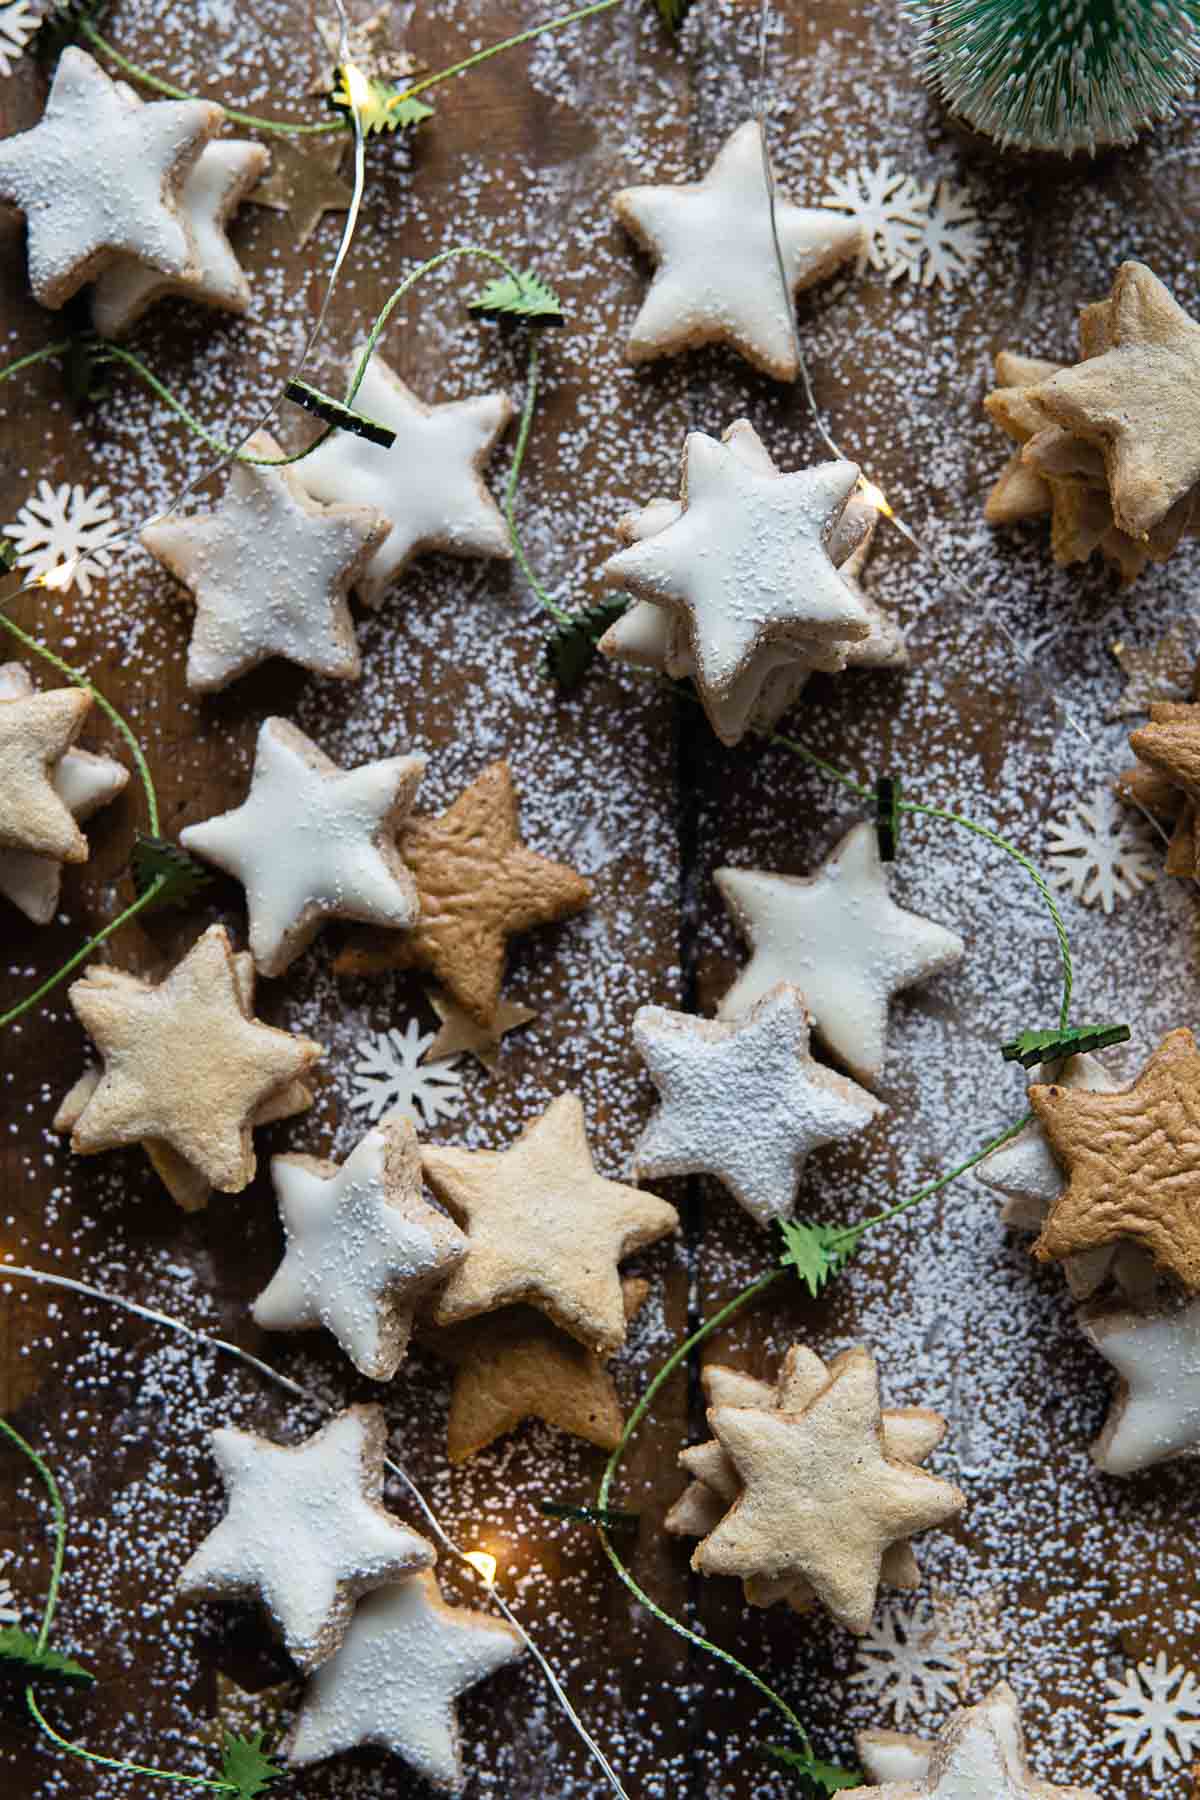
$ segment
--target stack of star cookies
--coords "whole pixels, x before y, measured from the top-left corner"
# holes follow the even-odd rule
[[[1080,317],[1080,361],[1073,367],[1003,351],[996,358],[997,386],[983,402],[990,417],[1018,447],[985,502],[985,517],[994,525],[1050,515],[1054,559],[1062,565],[1086,561],[1097,549],[1125,583],[1133,582],[1149,562],[1166,561],[1191,526],[1200,500],[1200,435],[1193,397],[1200,370],[1200,327],[1180,308],[1164,285],[1141,263],[1121,264],[1108,299],[1083,307]]]
[[[1130,734],[1130,745],[1139,761],[1123,773],[1117,784],[1117,793],[1170,828],[1165,864],[1166,874],[1195,878],[1200,874],[1200,839],[1197,834],[1197,808],[1200,803],[1200,663],[1192,677],[1192,701],[1152,701],[1149,710],[1149,723]]]

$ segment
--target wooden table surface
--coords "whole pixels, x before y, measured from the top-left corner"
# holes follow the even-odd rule
[[[1017,169],[959,141],[920,90],[892,6],[789,2],[770,11],[768,99],[780,185],[815,204],[829,175],[885,156],[922,178],[971,175],[989,237],[984,264],[951,295],[850,276],[801,301],[818,396],[843,440],[977,600],[940,581],[892,534],[874,556],[875,591],[911,628],[911,672],[815,680],[791,723],[833,762],[868,778],[886,769],[939,805],[964,808],[1040,855],[1046,820],[1122,765],[1112,638],[1148,639],[1193,613],[1194,547],[1123,598],[1099,570],[1055,572],[1040,529],[991,538],[978,509],[1005,453],[977,409],[995,348],[1067,354],[1076,304],[1101,293],[1121,256],[1136,252],[1194,301],[1195,112],[1096,167]],[[599,1167],[620,1174],[653,1100],[628,1038],[633,1010],[652,1000],[710,1012],[740,960],[709,877],[722,862],[806,872],[855,817],[845,798],[781,749],[719,747],[693,707],[606,667],[568,699],[542,673],[545,616],[511,567],[423,557],[379,613],[360,618],[364,679],[337,685],[275,663],[202,700],[183,687],[190,612],[165,572],[134,550],[87,597],[24,596],[12,616],[90,672],[145,742],[168,835],[240,800],[261,719],[286,714],[342,764],[412,746],[430,753],[421,808],[439,808],[498,755],[515,769],[528,841],[595,878],[589,915],[517,945],[505,991],[538,1009],[534,1026],[507,1039],[499,1075],[468,1065],[462,1113],[430,1136],[499,1146],[565,1087],[582,1092]],[[685,430],[751,418],[784,468],[822,455],[804,400],[716,350],[632,372],[620,352],[647,270],[610,216],[607,194],[631,180],[694,178],[753,105],[758,10],[701,1],[679,43],[631,0],[612,12],[495,60],[436,92],[437,115],[412,143],[372,140],[363,220],[313,368],[332,388],[388,292],[417,261],[455,242],[486,242],[559,286],[569,326],[551,339],[519,509],[535,566],[565,604],[589,604],[620,513],[673,483]],[[972,1695],[1005,1674],[1019,1689],[1042,1771],[1125,1800],[1149,1793],[1146,1775],[1103,1748],[1102,1676],[1159,1649],[1196,1667],[1195,1484],[1178,1465],[1122,1484],[1097,1476],[1085,1458],[1109,1389],[1054,1272],[1037,1271],[970,1181],[882,1233],[819,1304],[789,1281],[704,1352],[764,1373],[797,1337],[828,1353],[864,1338],[879,1349],[888,1397],[943,1406],[954,1428],[938,1466],[969,1492],[965,1520],[921,1550],[928,1576],[979,1618]],[[99,1674],[94,1694],[53,1696],[60,1728],[104,1752],[202,1770],[224,1677],[256,1691],[289,1679],[286,1662],[252,1609],[184,1608],[172,1598],[176,1571],[221,1510],[206,1432],[228,1422],[295,1439],[317,1418],[241,1368],[89,1301],[0,1285],[0,1409],[52,1459],[71,1516],[59,1638]],[[256,1183],[190,1217],[175,1209],[139,1152],[75,1159],[49,1129],[57,1099],[80,1071],[86,1045],[61,990],[0,1043],[0,1257],[74,1274],[239,1342],[337,1404],[376,1395],[324,1338],[268,1339],[246,1313],[280,1254],[266,1158],[282,1148],[343,1156],[362,1127],[348,1107],[354,1042],[367,1031],[434,1016],[415,977],[336,984],[331,930],[280,980],[261,984],[261,1013],[328,1045],[314,1111],[260,1133]],[[444,1453],[447,1372],[418,1349],[382,1395],[397,1451],[460,1541],[498,1555],[501,1582],[638,1800],[795,1792],[758,1754],[783,1728],[750,1691],[633,1605],[587,1529],[546,1520],[537,1501],[591,1498],[603,1457],[534,1425],[451,1472]],[[1021,1113],[1021,1082],[995,1051],[1013,1029],[1052,1022],[1057,1002],[1053,933],[1016,869],[949,829],[913,825],[896,871],[898,896],[965,935],[967,963],[894,1006],[886,1128],[812,1161],[800,1210],[851,1219],[929,1179]],[[743,1609],[737,1584],[697,1580],[660,1521],[682,1486],[674,1452],[703,1429],[696,1366],[667,1385],[631,1452],[617,1502],[641,1514],[632,1563],[654,1597],[778,1684],[829,1756],[852,1757],[853,1725],[892,1720],[852,1676],[853,1644],[827,1621]],[[330,217],[301,251],[285,217],[249,206],[234,231],[256,298],[245,322],[167,303],[132,342],[199,415],[227,434],[251,423],[290,367],[315,315],[340,222]],[[51,364],[0,389],[0,503],[8,520],[41,479],[108,485],[121,522],[140,519],[208,463],[207,453],[122,371],[106,398],[76,409]],[[321,64],[307,6],[254,0],[239,8],[118,0],[109,33],[126,52],[185,86],[274,115],[313,116],[303,94]],[[634,1259],[654,1288],[616,1373],[630,1403],[679,1337],[771,1264],[777,1248],[712,1184],[666,1183],[685,1220],[680,1238]],[[1086,1015],[1132,1019],[1137,1054],[1196,1011],[1191,898],[1164,883],[1110,920],[1068,902]],[[605,1785],[529,1664],[480,1687],[462,1706],[471,1794],[600,1796]],[[452,266],[400,307],[382,350],[429,401],[523,383],[524,338],[464,314],[480,271]],[[137,782],[89,828],[91,862],[67,875],[61,918],[40,930],[4,909],[1,1010],[129,898],[128,851],[143,805]],[[0,1705],[0,1789],[13,1800],[133,1791],[38,1745],[16,1702]],[[34,1614],[49,1567],[42,1496],[15,1456],[0,1450],[0,1568]],[[527,9],[481,0],[465,9],[392,10],[418,60],[437,68],[532,21]],[[244,930],[241,889],[222,880],[188,909],[127,928],[107,950],[116,965],[157,973],[215,918]],[[309,1771],[287,1789],[320,1799],[425,1792],[401,1764],[364,1754]],[[57,336],[58,322],[28,299],[19,224],[0,237],[6,361]],[[0,86],[0,134],[36,121],[44,85],[28,63]],[[1040,680],[1027,678],[993,615],[1035,648]],[[1153,1788],[1171,1800],[1190,1791],[1177,1770]],[[1044,702],[1048,683],[1090,743]],[[119,750],[94,716],[84,742]]]

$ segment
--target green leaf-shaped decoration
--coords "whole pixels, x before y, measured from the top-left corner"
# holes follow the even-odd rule
[[[292,377],[285,386],[285,398],[301,406],[325,423],[358,436],[384,449],[392,448],[398,434],[394,430],[357,411],[297,377]]]
[[[1132,1032],[1127,1024],[1079,1026],[1037,1031],[1027,1030],[1002,1046],[1001,1053],[1004,1059],[1017,1061],[1026,1068],[1101,1049],[1129,1040]]]
[[[359,107],[364,133],[370,135],[418,125],[434,115],[434,108],[418,98],[406,95],[404,90],[375,77],[363,76],[359,70]],[[329,105],[349,120],[355,108],[344,66],[338,66],[337,85],[329,97]]]
[[[802,1783],[802,1792],[810,1796],[819,1796],[822,1800],[835,1793],[860,1787],[863,1779],[861,1775],[815,1758],[802,1752],[775,1745],[761,1745],[762,1751],[794,1772]]]
[[[602,602],[573,617],[568,623],[557,626],[545,645],[544,658],[548,673],[564,691],[571,692],[579,687],[594,659],[600,638],[623,614],[628,603],[624,596],[613,600]]]
[[[780,1260],[783,1265],[794,1267],[812,1296],[817,1297],[830,1278],[838,1273],[853,1256],[858,1246],[858,1238],[845,1236],[847,1227],[821,1225],[799,1220],[779,1220],[785,1241],[785,1248]]]
[[[505,273],[488,282],[479,294],[467,303],[469,310],[479,316],[494,318],[518,317],[539,325],[561,325],[565,322],[563,308],[555,290],[532,270],[525,270],[517,278]]]
[[[49,1648],[39,1649],[33,1636],[16,1625],[0,1628],[0,1667],[15,1666],[28,1672],[67,1681],[94,1684],[95,1677],[79,1663]]]
[[[160,837],[137,833],[131,859],[131,870],[136,893],[140,896],[157,878],[162,877],[165,884],[146,910],[150,912],[159,908],[184,904],[198,891],[210,884],[212,877],[208,870],[178,845]]]
[[[270,1784],[280,1778],[284,1772],[262,1749],[264,1732],[260,1730],[251,1738],[243,1738],[227,1732],[220,1778],[235,1787],[239,1800],[252,1800]]]

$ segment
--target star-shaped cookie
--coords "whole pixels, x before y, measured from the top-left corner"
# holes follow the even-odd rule
[[[270,171],[247,196],[249,203],[289,214],[296,229],[296,249],[306,246],[327,211],[347,212],[353,199],[352,188],[341,178],[340,169],[345,151],[344,135],[336,134],[331,138],[306,148],[284,138],[274,140]]]
[[[392,1379],[405,1356],[417,1305],[467,1254],[467,1240],[446,1216],[428,1205],[422,1196],[420,1151],[410,1123],[388,1119],[365,1134],[342,1166],[301,1154],[273,1157],[272,1176],[287,1245],[281,1265],[251,1308],[256,1324],[267,1330],[294,1331],[327,1327],[360,1372],[380,1382]]]
[[[267,168],[270,156],[264,147],[249,141],[225,140],[207,144],[188,175],[178,198],[195,246],[194,272],[176,278],[166,274],[131,256],[117,257],[97,278],[92,300],[94,329],[110,339],[124,334],[159,298],[176,295],[241,315],[248,309],[250,285],[225,232],[228,222]]]
[[[800,988],[820,1038],[862,1084],[873,1086],[881,1076],[885,1060],[888,1003],[895,993],[955,965],[965,952],[961,938],[943,927],[893,903],[873,826],[866,822],[853,828],[811,878],[726,868],[715,871],[716,883],[738,929],[752,947],[751,961],[720,1003],[719,1016],[729,1020],[745,1013],[781,979]]]
[[[227,1498],[227,1513],[179,1573],[178,1592],[192,1600],[256,1596],[268,1612],[290,1655],[307,1672],[335,1653],[350,1624],[356,1601],[371,1590],[432,1566],[437,1557],[432,1543],[388,1513],[382,1503],[387,1430],[382,1408],[370,1405],[350,1406],[299,1446],[281,1446],[248,1432],[226,1428],[212,1432],[212,1445]]]
[[[411,818],[400,837],[399,849],[415,880],[421,906],[419,923],[404,936],[367,937],[345,948],[335,963],[336,972],[353,975],[409,966],[427,969],[477,1024],[491,1031],[497,1018],[508,936],[568,917],[586,905],[592,894],[591,883],[567,866],[553,862],[527,849],[520,839],[516,789],[506,762],[491,765],[442,815]]]
[[[361,662],[348,604],[349,593],[387,532],[387,522],[374,510],[358,506],[324,506],[310,499],[292,468],[239,463],[232,464],[221,505],[209,513],[162,519],[143,528],[141,542],[193,595],[197,611],[187,659],[187,685],[197,692],[214,692],[270,657],[281,656],[324,676],[355,680],[361,673]],[[249,455],[275,458],[283,453],[267,432],[256,432],[244,447]]]
[[[860,1133],[883,1108],[876,1099],[847,1078],[813,1061],[809,1051],[809,1018],[802,994],[789,983],[778,983],[740,1019],[712,1021],[654,1006],[640,1008],[633,1021],[633,1040],[662,1099],[634,1151],[634,1168],[639,1179],[704,1172],[715,1175],[757,1222],[765,1226],[794,1214],[799,1179],[810,1151]]]
[[[85,820],[116,797],[128,783],[128,770],[114,759],[71,747],[48,766],[50,784],[76,822]],[[12,847],[0,847],[0,891],[35,924],[47,924],[57,912],[62,887],[62,865],[59,859]],[[21,664],[0,664],[0,708],[6,702],[25,699],[36,692],[32,680]],[[5,805],[0,792],[0,813]],[[9,794],[9,803],[12,807],[15,795]]]
[[[515,1303],[531,1303],[598,1355],[608,1356],[625,1342],[626,1318],[618,1266],[620,1259],[672,1232],[679,1226],[677,1210],[652,1194],[601,1177],[595,1170],[587,1138],[582,1104],[576,1094],[561,1094],[504,1152],[464,1150],[426,1144],[421,1151],[425,1176],[437,1196],[468,1232],[468,1255],[439,1295],[433,1317],[443,1326]]]
[[[1053,1085],[1033,1085],[1028,1095],[1056,1157],[1069,1178],[1065,1191],[1054,1203],[1034,1249],[1040,1260],[1058,1259],[1127,1237],[1149,1249],[1158,1267],[1173,1276],[1191,1293],[1200,1293],[1200,1057],[1191,1030],[1182,1027],[1167,1034],[1133,1085],[1113,1093],[1085,1093]]]
[[[1200,1298],[1149,1313],[1097,1304],[1079,1310],[1079,1323],[1097,1350],[1111,1363],[1120,1379],[1107,1420],[1092,1450],[1093,1459],[1105,1473],[1125,1476],[1178,1456],[1200,1454]]]
[[[215,1188],[237,1193],[249,1184],[256,1166],[251,1133],[264,1102],[281,1095],[324,1054],[317,1042],[267,1026],[247,1014],[228,935],[222,927],[211,926],[164,980],[155,985],[105,965],[94,965],[68,989],[71,1004],[103,1059],[103,1073],[74,1124],[71,1148],[86,1154],[151,1140],[163,1142]]]
[[[1200,705],[1193,701],[1158,701],[1150,703],[1148,724],[1130,734],[1130,743],[1139,757],[1137,763],[1121,775],[1115,787],[1119,797],[1172,827],[1164,864],[1166,874],[1194,879],[1200,871],[1200,843],[1196,828],[1197,807],[1200,803]]]
[[[715,1436],[736,1467],[744,1489],[719,1524],[699,1545],[691,1561],[699,1572],[778,1580],[804,1578],[840,1624],[859,1635],[868,1630],[887,1547],[955,1516],[966,1502],[957,1488],[886,1453],[877,1374],[872,1355],[861,1347],[836,1359],[829,1382],[802,1411],[785,1413],[726,1406],[714,1406],[708,1419]]]
[[[679,612],[686,619],[700,687],[726,696],[754,658],[770,642],[866,639],[872,622],[861,598],[832,564],[829,542],[860,476],[855,463],[835,462],[791,474],[763,473],[751,466],[731,445],[693,431],[685,447],[685,504],[677,521],[616,553],[602,569],[607,583]]]
[[[428,999],[440,1022],[440,1027],[422,1060],[431,1062],[463,1054],[472,1055],[493,1074],[499,1069],[502,1038],[530,1023],[537,1017],[535,1009],[500,998],[493,1021],[488,1027],[481,1026],[459,1006],[434,987],[428,990]]]
[[[981,1704],[955,1711],[931,1747],[925,1772],[856,1790],[860,1800],[1100,1800],[1095,1790],[1060,1786],[1043,1781],[1030,1769],[1015,1695],[1006,1684],[1000,1684]],[[919,1740],[907,1739],[911,1767],[919,1762]]]
[[[172,278],[194,272],[196,248],[179,203],[179,189],[207,141],[218,131],[225,115],[218,105],[201,100],[165,101],[131,107],[128,96],[87,53],[70,45],[60,57],[42,120],[30,130],[0,141],[0,199],[11,201],[26,216],[30,281],[35,297],[46,307],[59,308],[118,254],[132,255]]]
[[[445,1605],[434,1574],[423,1574],[382,1589],[359,1604],[341,1649],[317,1674],[307,1690],[300,1714],[283,1750],[292,1767],[304,1766],[362,1745],[376,1745],[400,1757],[430,1783],[457,1794],[465,1779],[455,1701],[469,1688],[525,1654],[524,1638],[512,1625],[479,1612]]]
[[[861,226],[826,209],[802,209],[777,192],[775,206],[778,253],[772,232],[765,149],[758,124],[748,120],[727,139],[705,177],[699,183],[625,188],[613,196],[613,208],[624,226],[657,263],[653,281],[632,328],[627,348],[630,361],[637,363],[711,342],[726,343],[765,373],[781,381],[794,381],[798,369],[792,296],[859,255],[864,240]]]
[[[377,353],[372,356],[354,402],[355,408],[398,434],[387,450],[345,431],[334,434],[296,467],[304,487],[319,501],[370,505],[388,520],[390,529],[355,584],[366,605],[379,607],[389,587],[419,553],[433,549],[458,555],[510,559],[512,554],[506,523],[483,480],[483,468],[515,412],[506,393],[495,392],[435,406],[424,404]]]
[[[0,699],[0,850],[16,850],[75,864],[87,860],[88,845],[55,779],[62,760],[81,729],[91,705],[90,695],[80,688],[71,687],[40,693],[29,691],[12,698]]]
[[[260,727],[249,793],[239,808],[184,829],[179,836],[184,848],[224,869],[242,883],[246,891],[250,947],[259,973],[277,977],[313,941],[325,919],[347,918],[398,929],[412,925],[420,912],[416,887],[395,843],[426,765],[421,755],[396,756],[343,771],[289,721],[269,717]]]

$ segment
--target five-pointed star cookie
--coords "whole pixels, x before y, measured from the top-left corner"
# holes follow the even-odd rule
[[[128,769],[112,758],[69,747],[49,768],[49,778],[54,791],[76,821],[84,821],[119,794],[129,782]],[[0,847],[0,891],[35,924],[47,924],[57,911],[62,885],[62,865],[59,859],[12,847]],[[26,698],[35,692],[34,684],[22,664],[0,664],[0,704]],[[5,803],[0,792],[0,815]],[[5,765],[0,751],[0,770]],[[5,778],[0,774],[0,790]]]
[[[186,1564],[177,1580],[180,1593],[195,1600],[255,1596],[262,1602],[294,1660],[308,1672],[333,1654],[343,1639],[360,1595],[433,1565],[437,1555],[431,1542],[389,1514],[382,1503],[387,1431],[382,1409],[368,1404],[349,1407],[301,1445],[284,1447],[247,1432],[226,1428],[212,1432],[212,1446],[227,1497],[227,1513]]]
[[[398,434],[387,450],[351,433],[336,432],[297,467],[303,485],[317,500],[371,505],[389,521],[390,529],[354,585],[365,604],[378,608],[390,586],[418,553],[433,549],[458,555],[510,559],[512,554],[506,523],[483,480],[483,467],[513,416],[513,404],[503,391],[430,407],[419,399],[377,353],[371,359],[354,401],[355,408]]]
[[[137,258],[120,256],[99,274],[93,296],[93,322],[100,335],[111,338],[122,335],[160,298],[177,295],[238,314],[246,312],[250,297],[250,284],[227,237],[226,225],[266,169],[270,156],[264,147],[248,141],[224,140],[208,144],[190,171],[180,193],[179,203],[195,244],[195,269],[182,277],[168,276]]]
[[[652,1194],[601,1177],[595,1170],[587,1138],[582,1104],[577,1095],[563,1093],[506,1151],[469,1151],[426,1144],[421,1151],[425,1175],[435,1193],[468,1232],[468,1255],[438,1296],[433,1319],[443,1326],[515,1303],[531,1303],[598,1355],[609,1355],[625,1342],[626,1318],[618,1266],[619,1260],[678,1228],[677,1210]]]
[[[1109,1475],[1127,1475],[1181,1455],[1200,1453],[1200,1298],[1151,1313],[1097,1305],[1079,1310],[1079,1321],[1085,1333],[1119,1375],[1119,1385],[1102,1432],[1091,1450],[1094,1461]]]
[[[535,1009],[500,998],[493,1021],[486,1027],[481,1026],[460,1007],[437,989],[428,990],[429,1001],[440,1022],[440,1029],[421,1060],[431,1062],[462,1054],[472,1055],[493,1074],[498,1071],[503,1037],[533,1021],[537,1016]]]
[[[411,1124],[398,1119],[386,1120],[365,1135],[342,1166],[303,1155],[285,1155],[272,1158],[272,1177],[287,1242],[283,1262],[251,1309],[255,1322],[266,1330],[289,1331],[328,1328],[360,1372],[378,1381],[390,1380],[404,1359],[418,1303],[466,1256],[467,1241],[454,1224],[422,1199],[420,1151]]]
[[[914,1734],[879,1728],[856,1732],[855,1743],[859,1760],[869,1782],[880,1784],[920,1781],[928,1772],[932,1756],[932,1746]]]
[[[233,463],[224,496],[216,510],[186,517],[171,516],[143,528],[141,541],[193,594],[197,610],[187,661],[187,684],[197,692],[214,692],[270,657],[281,656],[323,675],[354,680],[361,674],[361,662],[348,604],[349,593],[386,533],[387,522],[373,509],[356,506],[324,506],[310,498],[292,468]],[[256,432],[243,448],[257,458],[283,455],[268,433]]]
[[[36,127],[0,142],[0,199],[11,201],[27,218],[30,282],[35,296],[44,306],[59,308],[119,253],[134,256],[176,279],[195,269],[195,245],[178,202],[178,189],[209,138],[220,128],[224,114],[218,105],[203,101],[165,101],[135,106],[89,55],[70,45],[59,60],[43,117]]]
[[[283,1749],[290,1766],[303,1766],[365,1744],[381,1747],[404,1759],[428,1782],[457,1793],[465,1781],[455,1701],[468,1689],[524,1654],[525,1642],[515,1627],[483,1613],[445,1605],[434,1574],[424,1574],[379,1590],[358,1606],[340,1651],[320,1669],[306,1692],[300,1715]]]
[[[343,136],[335,135],[330,139],[306,149],[286,139],[276,139],[272,149],[270,171],[247,196],[249,203],[289,214],[296,229],[296,249],[304,248],[327,211],[348,211],[353,198],[352,190],[339,173],[345,150]]]
[[[662,1099],[634,1151],[634,1168],[639,1179],[704,1172],[715,1175],[760,1225],[793,1216],[799,1180],[809,1151],[860,1133],[883,1108],[876,1099],[847,1078],[814,1062],[809,1052],[809,1018],[802,994],[789,983],[778,983],[744,1017],[731,1021],[710,1021],[655,1006],[640,1008],[632,1024],[635,1044]]]
[[[63,757],[79,733],[91,705],[90,694],[79,688],[70,687],[42,693],[32,692],[0,701],[0,849],[20,850],[74,864],[87,860],[88,845],[55,779]]]
[[[247,899],[250,947],[260,974],[277,977],[311,943],[325,919],[343,917],[397,929],[411,925],[420,911],[415,884],[396,847],[395,834],[404,822],[426,765],[422,755],[397,756],[343,771],[297,728],[280,718],[268,718],[260,728],[250,789],[241,807],[185,829],[179,836],[184,848],[226,870],[244,885]]]
[[[1114,282],[1107,313],[1108,348],[1032,389],[1031,398],[1049,420],[1104,451],[1113,510],[1118,526],[1135,538],[1146,535],[1200,481],[1200,416],[1195,395],[1200,384],[1200,328],[1145,265],[1131,261],[1121,265]]]
[[[414,966],[429,971],[476,1023],[492,1032],[497,1017],[508,937],[532,927],[561,920],[580,910],[591,898],[591,883],[568,867],[532,853],[520,840],[516,790],[507,763],[492,764],[442,815],[412,817],[401,835],[399,849],[416,882],[421,914],[412,931],[380,941],[367,935],[341,953],[334,966],[339,973],[358,974]]]
[[[1007,1685],[1001,1683],[981,1704],[954,1712],[931,1748],[925,1772],[856,1790],[860,1800],[1100,1800],[1093,1789],[1059,1786],[1039,1779],[1030,1768],[1015,1695]]]
[[[264,1102],[286,1091],[324,1052],[316,1042],[267,1026],[247,1014],[227,932],[213,925],[157,986],[105,965],[95,965],[68,990],[72,1005],[103,1059],[103,1073],[73,1126],[72,1149],[86,1154],[150,1140],[161,1141],[219,1190],[238,1193],[251,1181],[256,1167],[251,1132]]]
[[[737,869],[717,869],[715,881],[738,928],[752,948],[751,961],[720,1004],[719,1017],[730,1019],[745,1013],[778,981],[789,981],[801,990],[819,1036],[860,1082],[872,1087],[881,1075],[885,1059],[888,1002],[895,993],[955,965],[965,952],[958,935],[893,903],[873,826],[866,822],[853,828],[810,879]]]
[[[765,149],[757,122],[747,121],[727,139],[705,177],[698,183],[627,188],[612,197],[617,217],[657,263],[656,273],[627,341],[630,361],[640,362],[710,342],[727,343],[758,368],[782,382],[794,380],[798,368],[792,296],[858,255],[864,241],[861,225],[824,209],[803,209],[777,193],[775,207],[778,253],[772,231]]]
[[[686,620],[700,686],[725,696],[765,645],[782,640],[866,639],[872,620],[861,598],[833,565],[828,544],[860,475],[854,463],[836,462],[789,474],[765,473],[753,468],[731,445],[693,431],[685,448],[685,504],[678,521],[614,554],[603,567],[605,582],[680,612]]]
[[[463,1461],[515,1429],[527,1418],[535,1418],[608,1451],[619,1442],[625,1420],[614,1382],[603,1360],[561,1331],[533,1307],[514,1306],[448,1327],[426,1329],[420,1341],[456,1368],[446,1437],[450,1462]],[[632,1319],[650,1291],[648,1282],[628,1277],[621,1283],[626,1319]]]
[[[1182,1027],[1167,1034],[1132,1086],[1110,1094],[1073,1091],[1053,1085],[1035,1085],[1028,1095],[1055,1155],[1069,1177],[1066,1189],[1053,1205],[1034,1251],[1041,1260],[1057,1259],[1126,1237],[1147,1247],[1158,1265],[1193,1293],[1200,1292],[1200,1057],[1191,1030]]]

